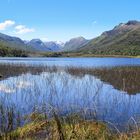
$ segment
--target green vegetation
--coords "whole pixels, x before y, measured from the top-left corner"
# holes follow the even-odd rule
[[[5,57],[27,57],[27,55],[28,55],[26,51],[21,50],[13,48],[10,48],[4,45],[0,44],[0,56]]]
[[[104,51],[106,52],[100,51],[102,52],[95,50],[97,51],[91,52],[93,51],[87,51],[89,52],[85,51],[69,52],[52,52],[40,53],[39,57],[40,56],[45,57],[137,57],[138,59],[139,55],[140,54],[136,55],[136,53],[134,56],[135,50],[133,54],[134,55],[130,55],[130,53],[117,53],[113,51],[114,52],[113,54],[111,50],[110,52]],[[118,52],[120,52],[119,50]]]
[[[94,48],[90,51],[83,51],[83,53],[88,54],[96,55],[107,56],[132,56],[136,57],[136,56],[140,55],[140,46],[127,46],[129,45],[123,46],[116,45],[112,46],[103,48],[94,49]]]
[[[59,52],[47,52],[43,53],[39,53],[44,57],[63,57],[65,53]]]
[[[43,140],[47,139],[48,140],[138,140],[140,137],[140,130],[138,129],[137,131],[133,132],[128,132],[122,133],[118,131],[114,132],[110,129],[107,127],[106,123],[95,121],[90,121],[84,120],[76,114],[67,116],[68,117],[58,117],[58,115],[54,113],[53,118],[49,119],[43,114],[33,113],[28,117],[31,121],[27,124],[21,127],[18,127],[17,129],[2,135],[1,136],[0,138],[3,140],[8,139],[6,140],[26,139],[35,140],[39,139]]]

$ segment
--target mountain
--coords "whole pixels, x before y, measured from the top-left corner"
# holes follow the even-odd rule
[[[86,38],[80,37],[76,37],[78,38],[74,38],[66,42],[62,50],[65,51],[72,51],[78,49],[82,46],[88,43],[88,40],[84,39]]]
[[[112,30],[108,31],[107,31],[103,33],[98,37],[94,39],[93,39],[79,49],[77,49],[77,51],[81,51],[91,53],[97,54],[118,55],[140,55],[140,22],[138,21],[132,20],[125,23],[121,23],[113,28]]]
[[[21,50],[27,50],[28,51],[33,49],[31,48],[26,45],[25,46],[24,40],[23,42],[20,38],[16,37],[13,37],[0,33],[0,45],[3,46],[7,46],[7,47]]]
[[[49,42],[44,42],[45,46],[51,50],[51,51],[56,52],[61,50],[64,44],[62,43],[64,42],[57,42],[51,41]]]
[[[36,51],[40,51],[53,52],[60,51],[61,47],[61,45],[56,42],[51,41],[49,42],[44,42],[39,39],[32,39],[32,40],[28,42],[26,40],[25,43],[29,46],[30,46],[36,50]]]
[[[50,49],[45,46],[44,42],[43,42],[39,39],[32,39],[32,40],[26,43],[26,45],[30,46],[36,51],[52,51]]]
[[[24,39],[24,41],[17,37],[14,37],[10,36],[0,33],[0,46],[7,46],[5,47],[16,49],[28,51],[38,52],[39,50],[39,52],[43,51],[48,52],[53,52],[60,51],[62,47],[64,44],[61,42],[52,42],[54,41],[48,42],[44,42],[39,39],[33,39],[30,41],[25,41]]]
[[[30,41],[28,41],[24,40],[24,41],[17,37],[14,37],[10,36],[0,33],[0,45],[1,45],[11,48],[22,50],[37,52],[54,52],[67,51],[71,51],[76,49],[82,46],[83,45],[84,45],[89,41],[82,37],[80,37],[74,38],[69,41],[65,43],[58,41],[54,41],[44,42],[39,39],[33,39]]]

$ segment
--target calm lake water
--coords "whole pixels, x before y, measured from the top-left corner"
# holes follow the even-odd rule
[[[69,66],[86,67],[99,67],[120,66],[127,66],[127,65],[131,66],[136,65],[140,65],[140,58],[0,58],[0,62],[1,64],[3,63],[18,64],[35,65],[48,65],[53,66],[51,65],[62,66]]]
[[[18,69],[11,70],[11,75],[5,78],[0,81],[0,103],[5,107],[14,107],[15,114],[20,111],[21,115],[29,114],[34,111],[35,107],[40,112],[45,105],[45,111],[49,112],[50,108],[55,108],[61,115],[65,115],[69,114],[73,112],[82,112],[87,119],[95,119],[108,122],[115,124],[119,128],[124,128],[125,124],[133,123],[132,116],[139,124],[140,118],[140,88],[139,84],[140,82],[138,77],[140,74],[140,59],[136,58],[0,58],[0,68],[2,68],[4,64],[9,64],[9,70],[7,69],[4,71],[10,71],[11,66],[17,65],[36,66],[54,66],[62,66],[65,68],[53,71],[49,71],[43,70],[42,72],[34,73],[34,74],[30,71],[24,72],[17,75],[13,75],[12,72],[18,71]],[[94,68],[96,67],[101,68],[105,67],[110,69],[108,70],[97,72],[92,74],[87,72],[89,70],[85,68]],[[79,68],[75,70],[67,70],[67,66]],[[83,75],[82,73],[83,71],[81,67],[85,67]],[[112,71],[112,67],[116,67]],[[120,85],[116,84],[120,82]]]

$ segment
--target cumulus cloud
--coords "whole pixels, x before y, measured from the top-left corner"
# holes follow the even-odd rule
[[[36,29],[26,27],[25,25],[18,25],[15,21],[11,20],[5,20],[5,21],[0,23],[0,32],[1,30],[4,31],[8,29],[8,27],[13,27],[11,28],[15,34],[24,34],[32,32],[36,31],[34,30]]]
[[[13,26],[15,23],[16,22],[11,20],[7,20],[1,23],[0,24],[0,30],[5,30],[9,27]]]
[[[32,28],[28,28],[24,25],[19,25],[15,27],[16,31],[14,32],[17,34],[24,34],[28,33],[33,32],[36,30]]]

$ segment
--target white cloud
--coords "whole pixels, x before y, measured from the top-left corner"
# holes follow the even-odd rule
[[[16,31],[13,31],[17,34],[23,34],[31,32],[34,32],[36,30],[32,28],[28,28],[24,25],[17,25],[14,24],[16,24],[15,21],[11,20],[5,20],[5,21],[0,23],[0,30],[5,30],[9,27],[13,27],[12,26],[15,28]],[[14,26],[12,25],[15,25]]]
[[[13,26],[15,23],[16,22],[11,20],[7,20],[1,23],[0,24],[0,30],[5,30],[9,27]]]
[[[32,28],[27,28],[27,27],[23,25],[19,25],[15,27],[16,31],[15,33],[18,34],[24,34],[28,33],[33,32],[36,30]]]

